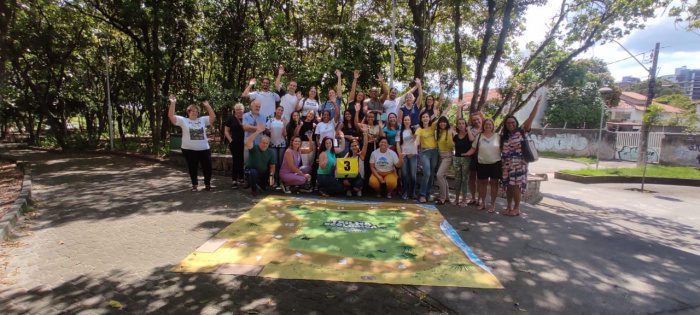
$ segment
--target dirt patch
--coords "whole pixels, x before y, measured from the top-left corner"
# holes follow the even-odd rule
[[[0,218],[2,218],[6,212],[10,210],[10,208],[20,193],[21,189],[22,177],[23,177],[22,173],[17,170],[15,164],[7,162],[0,162]]]

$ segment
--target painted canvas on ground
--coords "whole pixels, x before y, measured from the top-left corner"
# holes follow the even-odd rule
[[[463,241],[435,207],[428,205],[395,203],[363,202],[272,196],[263,200],[183,260],[174,270],[178,272],[208,272],[259,276],[273,278],[323,280],[378,283],[489,288],[502,288],[501,284]]]

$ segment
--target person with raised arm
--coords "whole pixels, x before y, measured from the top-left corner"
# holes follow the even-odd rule
[[[396,88],[391,88],[388,99],[385,100],[383,104],[383,113],[387,115],[392,113],[398,116],[399,107],[403,105],[405,97],[410,94],[412,95],[418,88],[421,88],[421,81],[419,78],[415,78],[415,85],[408,90],[407,92],[402,95],[397,97],[398,92]]]
[[[278,66],[278,73],[275,82],[275,86],[278,93],[280,97],[280,106],[284,108],[283,115],[285,122],[290,122],[292,113],[298,111],[297,107],[301,98],[301,93],[297,91],[297,82],[294,80],[289,80],[286,87],[286,91],[282,88],[281,77],[285,74],[285,70],[283,65]]]
[[[351,115],[351,119],[355,119],[356,113],[358,113],[358,118],[360,118],[354,123],[357,124],[364,119],[365,115],[363,108],[366,97],[365,93],[357,90],[357,82],[360,76],[360,70],[354,70],[353,75],[353,79],[350,92],[348,96],[346,111],[350,111]],[[360,110],[358,111],[358,107]]]
[[[436,100],[433,95],[427,95],[425,99],[425,105],[420,112],[426,112],[429,114],[431,121],[437,120],[441,115],[441,111],[440,107],[442,103],[443,93],[444,95],[445,84],[440,84],[440,90],[439,95]]]
[[[528,167],[528,162],[524,159],[522,143],[527,139],[533,121],[537,114],[542,97],[538,98],[534,107],[523,124],[520,127],[517,120],[513,115],[506,116],[504,120],[504,127],[501,132],[501,142],[502,179],[501,182],[506,191],[507,203],[507,208],[501,214],[508,216],[516,216],[520,215],[520,203],[522,194],[524,194],[527,185]]]
[[[377,74],[377,79],[381,88],[383,92],[380,98],[379,93],[379,88],[373,86],[370,90],[369,97],[365,102],[363,109],[366,116],[370,114],[383,113],[384,109],[383,104],[389,95],[389,91],[387,87],[384,82],[384,77],[382,73]]]
[[[344,189],[340,182],[335,178],[335,170],[337,155],[341,150],[341,146],[336,147],[334,146],[333,137],[324,137],[321,141],[321,146],[319,152],[317,175],[318,187],[319,194],[324,197],[328,197],[328,196],[342,193]],[[343,142],[342,134],[338,134],[335,138],[339,138]],[[341,144],[344,148],[344,143]]]
[[[247,175],[247,179],[253,196],[257,196],[260,190],[267,190],[270,186],[274,185],[274,177],[276,160],[272,151],[268,150],[270,143],[270,138],[263,135],[259,144],[253,144],[258,135],[263,133],[266,129],[264,124],[260,124],[256,126],[256,130],[246,138],[245,147],[249,152],[249,158],[246,164],[245,170]]]
[[[266,128],[269,132],[270,138],[270,150],[274,153],[276,164],[276,172],[274,175],[276,185],[280,185],[279,171],[287,145],[286,136],[287,138],[285,125],[287,121],[283,118],[284,108],[280,106],[276,108],[274,117],[266,122]]]
[[[403,116],[409,116],[411,120],[411,125],[414,129],[418,128],[420,123],[419,119],[420,113],[420,109],[416,100],[412,92],[405,95],[404,102],[399,109],[398,114],[398,121],[403,122]],[[417,88],[419,92],[419,99],[423,98],[422,97],[422,85],[420,79],[417,82]]]
[[[198,189],[198,165],[201,165],[204,176],[205,191],[209,191],[212,189],[211,184],[212,169],[211,152],[210,146],[208,142],[206,128],[214,122],[216,117],[214,111],[207,100],[202,101],[202,105],[207,111],[207,116],[199,116],[199,108],[193,104],[188,106],[186,110],[187,117],[175,115],[176,99],[174,95],[170,95],[168,99],[168,118],[172,124],[182,129],[182,138],[181,151],[186,160],[192,185],[191,191],[196,192]]]
[[[318,116],[320,108],[318,97],[318,92],[316,86],[311,86],[307,92],[307,96],[300,99],[296,109],[301,112],[301,117],[306,117],[310,111],[316,116]]]
[[[262,78],[261,90],[257,91],[251,91],[252,87],[256,84],[257,80],[253,77],[249,82],[249,83],[244,90],[241,96],[248,98],[252,101],[258,100],[261,105],[260,113],[262,117],[266,119],[274,115],[274,111],[276,107],[276,102],[280,102],[280,98],[279,94],[270,91],[270,80],[266,78]]]
[[[368,133],[363,131],[363,137],[362,146],[360,149],[360,143],[359,139],[355,138],[351,140],[350,151],[345,156],[345,158],[353,158],[358,160],[358,175],[354,178],[348,178],[343,180],[343,185],[346,191],[346,196],[350,197],[354,194],[360,198],[362,195],[362,190],[364,185],[365,171],[364,163],[366,159],[368,144]]]

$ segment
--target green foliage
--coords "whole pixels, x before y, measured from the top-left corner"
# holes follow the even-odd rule
[[[662,114],[664,113],[664,108],[657,104],[651,104],[645,113],[643,119],[645,124],[653,125],[657,124],[660,122]]]
[[[664,96],[655,99],[655,101],[675,107],[683,109],[683,113],[677,114],[661,123],[664,125],[675,126],[682,126],[686,128],[686,131],[691,132],[696,131],[698,123],[700,122],[696,112],[696,106],[688,96],[681,94],[673,94]]]
[[[655,86],[655,96],[659,97],[677,94],[683,94],[682,88],[676,83],[668,80],[662,79],[657,79]],[[639,93],[643,95],[647,95],[649,85],[648,80],[644,80],[629,87],[628,90],[634,92]]]
[[[682,0],[674,2],[675,6],[671,7],[669,14],[671,16],[676,17],[676,23],[687,23],[686,28],[688,30],[696,30],[700,29],[700,3],[696,0],[694,4],[691,0]]]
[[[599,93],[598,88],[595,84],[591,83],[580,89],[565,87],[558,84],[550,88],[548,98],[548,106],[545,112],[545,120],[544,124],[551,128],[562,128],[565,126],[568,128],[587,128],[594,129],[599,127],[601,110],[604,105]]]

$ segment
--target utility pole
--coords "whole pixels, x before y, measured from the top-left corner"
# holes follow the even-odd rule
[[[395,40],[396,34],[396,12],[397,2],[396,0],[392,0],[392,4],[391,11],[392,9],[391,20],[391,27],[392,31],[391,38],[391,59],[389,79],[389,87],[393,89],[393,82],[395,70],[395,44],[396,38]]]
[[[645,104],[645,109],[640,134],[640,138],[639,153],[637,161],[637,166],[644,166],[641,189],[643,193],[644,191],[645,178],[646,172],[648,143],[649,129],[650,127],[646,119],[645,119],[648,113],[654,97],[655,95],[656,73],[658,58],[660,47],[660,43],[657,42],[655,46],[652,65],[651,69],[649,70],[649,74],[647,98]]]
[[[109,137],[110,151],[114,151],[114,140],[113,123],[112,112],[111,99],[109,71],[109,66],[110,62],[109,57],[109,42],[105,46],[105,53],[106,79],[107,109],[109,127],[108,129]]]

